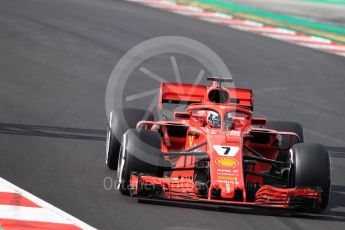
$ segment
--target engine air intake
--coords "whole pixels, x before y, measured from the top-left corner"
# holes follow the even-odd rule
[[[209,101],[213,102],[214,103],[225,103],[229,101],[229,93],[225,90],[218,89],[214,89],[209,91],[208,97]]]

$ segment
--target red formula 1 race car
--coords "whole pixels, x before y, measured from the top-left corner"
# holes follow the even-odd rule
[[[214,84],[208,87],[201,85],[161,83],[159,105],[161,109],[165,103],[185,104],[187,109],[182,112],[175,112],[173,121],[154,121],[152,113],[138,109],[124,109],[110,114],[110,124],[108,129],[106,162],[109,168],[117,170],[118,189],[123,194],[135,196],[142,200],[152,199],[156,201],[169,202],[230,206],[237,205],[284,208],[319,212],[327,207],[330,190],[330,156],[324,145],[303,143],[303,130],[301,124],[290,122],[268,121],[263,118],[253,117],[253,95],[251,90],[245,89],[221,87],[232,79],[208,78]]]

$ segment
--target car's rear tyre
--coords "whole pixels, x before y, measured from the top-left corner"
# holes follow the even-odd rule
[[[329,153],[325,146],[320,144],[310,144],[303,143],[294,145],[290,151],[290,158],[292,162],[289,182],[291,187],[308,187],[312,188],[321,189],[321,201],[317,207],[304,207],[310,211],[320,212],[326,208],[328,204],[330,191],[331,180],[330,157]]]
[[[153,121],[154,118],[152,113],[145,110],[134,108],[123,108],[125,109],[115,111],[110,113],[109,119],[109,123],[107,128],[106,145],[106,164],[109,169],[116,170],[118,163],[119,152],[121,144],[120,142],[124,133],[131,128],[135,128],[137,123],[142,120]]]
[[[124,195],[129,195],[130,189],[130,180],[131,172],[135,172],[153,175],[153,176],[162,177],[164,172],[164,165],[165,161],[163,155],[161,151],[161,138],[158,132],[155,132],[144,130],[129,129],[123,136],[121,146],[120,157],[118,162],[117,179],[117,189]]]
[[[291,146],[298,143],[303,143],[304,141],[304,135],[303,128],[301,124],[295,122],[283,121],[267,121],[267,123],[266,128],[282,132],[291,132],[296,133],[299,137],[299,141],[297,138],[293,138],[292,141]],[[289,160],[288,159],[289,151],[280,151],[276,159],[276,160],[285,162]],[[282,143],[282,147],[288,145],[290,141],[289,138],[283,137]]]

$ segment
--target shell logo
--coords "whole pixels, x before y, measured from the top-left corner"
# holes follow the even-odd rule
[[[238,165],[239,165],[239,164],[238,160],[237,160],[233,158],[228,158],[222,157],[224,158],[217,158],[215,162],[220,166],[223,167],[234,167]]]

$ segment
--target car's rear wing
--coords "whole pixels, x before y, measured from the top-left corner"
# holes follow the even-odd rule
[[[219,88],[208,87],[201,85],[183,84],[173,83],[162,83],[160,87],[160,96],[159,105],[161,109],[164,103],[181,104],[185,104],[204,103],[213,102],[209,100],[209,92],[216,90]],[[228,91],[229,96],[225,103],[233,103],[244,106],[248,107],[253,108],[253,95],[252,90],[247,89],[235,88],[221,88],[220,91]]]

